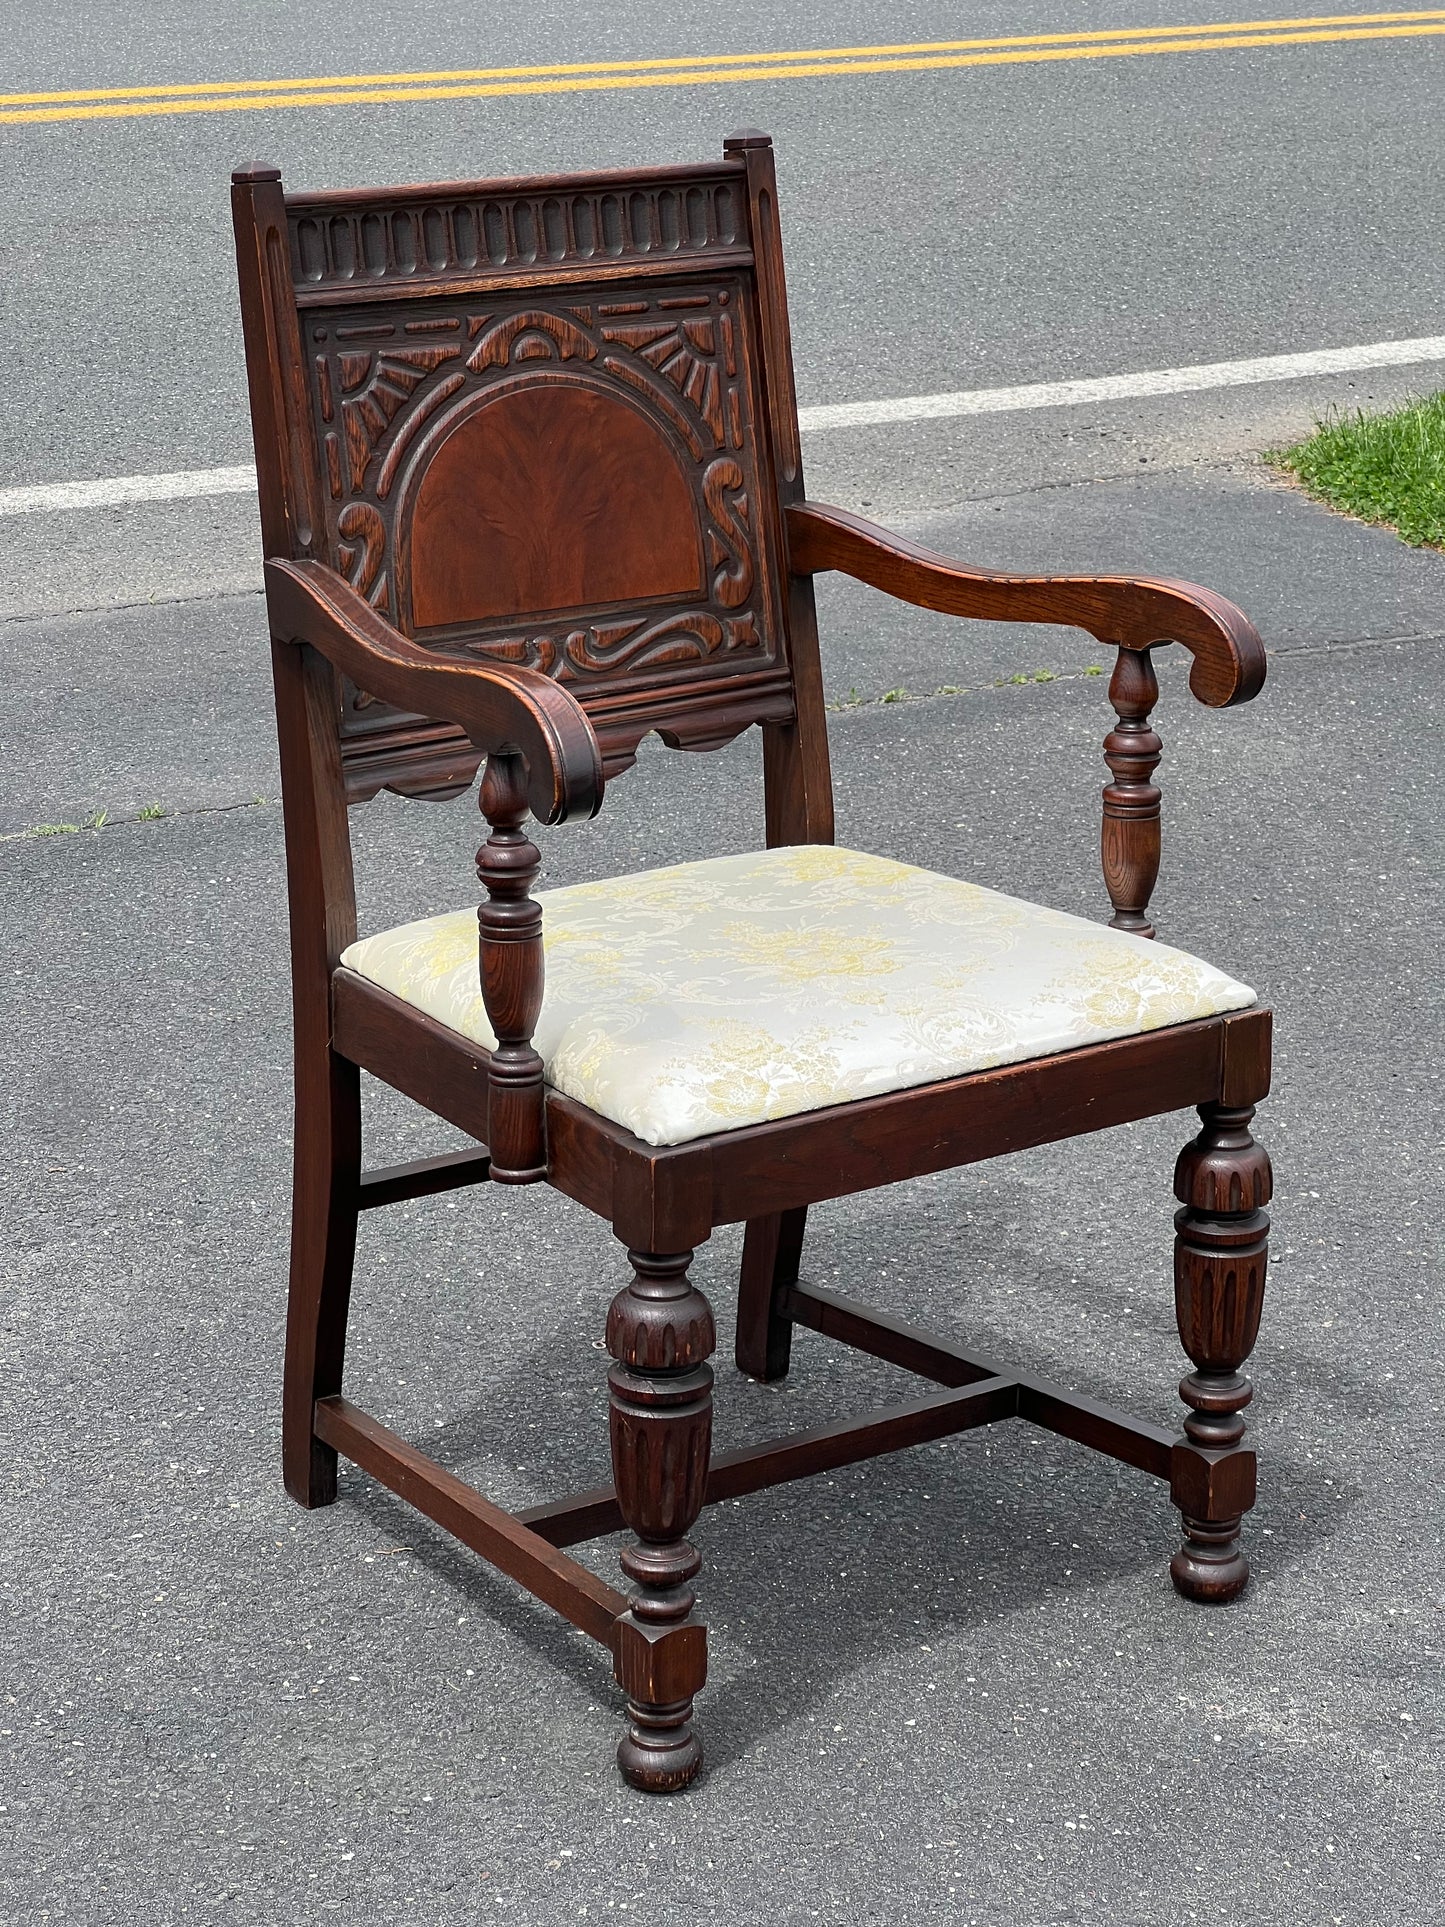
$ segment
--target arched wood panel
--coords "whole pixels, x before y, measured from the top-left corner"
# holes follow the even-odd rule
[[[489,393],[444,424],[424,454],[421,473],[401,514],[398,572],[404,591],[403,619],[415,634],[492,621],[589,612],[630,603],[705,595],[701,523],[683,465],[660,428],[627,400],[573,378],[555,377]]]

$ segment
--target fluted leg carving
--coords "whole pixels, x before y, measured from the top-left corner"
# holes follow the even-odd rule
[[[1248,1580],[1248,1562],[1238,1539],[1242,1517],[1255,1500],[1255,1456],[1242,1415],[1254,1388],[1240,1370],[1256,1341],[1264,1291],[1272,1175],[1268,1156],[1249,1133],[1253,1107],[1200,1106],[1203,1129],[1177,1160],[1174,1191],[1182,1206],[1176,1215],[1175,1272],[1176,1310],[1181,1342],[1196,1368],[1181,1381],[1180,1393],[1189,1411],[1173,1455],[1170,1493],[1183,1516],[1186,1540],[1171,1562],[1171,1577],[1180,1594],[1202,1603],[1223,1603],[1241,1594]]]
[[[634,1279],[612,1302],[606,1340],[612,1358],[610,1430],[614,1476],[620,1509],[637,1542],[621,1554],[621,1565],[632,1585],[629,1611],[618,1623],[616,1674],[628,1697],[628,1728],[618,1748],[618,1763],[627,1781],[648,1793],[674,1792],[689,1784],[701,1765],[703,1751],[691,1725],[693,1699],[706,1677],[706,1629],[694,1614],[694,1582],[701,1559],[686,1537],[702,1508],[709,1464],[713,1373],[707,1361],[716,1344],[712,1308],[686,1275],[693,1253],[655,1254],[631,1251]]]

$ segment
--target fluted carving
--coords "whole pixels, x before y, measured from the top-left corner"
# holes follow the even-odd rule
[[[1182,1207],[1176,1215],[1175,1272],[1176,1313],[1181,1342],[1196,1368],[1181,1381],[1180,1394],[1189,1410],[1173,1460],[1171,1492],[1183,1515],[1186,1538],[1170,1565],[1174,1584],[1184,1596],[1211,1604],[1237,1597],[1248,1581],[1248,1563],[1238,1538],[1242,1516],[1255,1502],[1255,1454],[1245,1441],[1244,1412],[1254,1388],[1240,1370],[1256,1341],[1264,1294],[1272,1176],[1268,1156],[1248,1130],[1254,1108],[1207,1105],[1200,1108],[1203,1129],[1177,1160],[1174,1189]]]
[[[1120,648],[1108,691],[1119,721],[1102,746],[1113,779],[1104,787],[1101,854],[1104,879],[1115,910],[1109,925],[1150,939],[1156,934],[1146,912],[1159,871],[1161,844],[1160,819],[1161,792],[1151,780],[1162,755],[1162,742],[1148,720],[1158,697],[1158,686],[1149,651]]]
[[[629,1782],[651,1792],[677,1791],[694,1777],[702,1761],[701,1746],[691,1726],[692,1702],[706,1674],[706,1630],[693,1614],[700,1556],[686,1538],[704,1503],[711,1439],[713,1319],[707,1300],[687,1279],[692,1254],[633,1253],[634,1278],[610,1306],[606,1342],[615,1363],[610,1371],[612,1460],[620,1509],[637,1542],[621,1554],[621,1565],[632,1585],[629,1612],[618,1627],[617,1674],[628,1695],[629,1726],[618,1748],[619,1765]]]
[[[542,1060],[531,1042],[543,997],[542,911],[529,892],[540,866],[540,853],[521,828],[526,819],[525,770],[520,754],[489,756],[481,785],[480,807],[493,832],[478,852],[477,871],[488,895],[479,908],[480,964],[483,1000],[497,1043],[491,1055],[489,1077],[489,1144],[493,1182],[521,1184],[546,1177],[545,1105]]]

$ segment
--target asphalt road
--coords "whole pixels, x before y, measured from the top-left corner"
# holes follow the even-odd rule
[[[188,468],[243,460],[250,454],[231,263],[227,179],[235,163],[264,157],[299,187],[707,157],[735,125],[763,125],[777,141],[802,402],[856,399],[1156,367],[1432,333],[1445,301],[1438,219],[1445,40],[1415,39],[833,79],[353,108],[8,126],[0,206],[0,329],[8,396],[0,484]],[[953,8],[641,8],[512,10],[506,24],[459,7],[401,4],[371,13],[364,35],[298,29],[294,7],[57,8],[53,24],[27,10],[23,52],[6,61],[15,92],[307,73],[374,72],[950,38],[1238,18],[1230,7]]]
[[[709,1513],[699,1531],[715,1667],[700,1713],[710,1767],[684,1801],[647,1804],[614,1779],[615,1697],[593,1652],[355,1474],[329,1513],[303,1517],[280,1494],[275,1445],[289,1132],[283,876],[253,509],[245,497],[0,520],[0,936],[7,961],[0,1294],[0,1922],[457,1927],[484,1919],[845,1927],[1162,1927],[1232,1918],[1283,1927],[1425,1927],[1442,1881],[1439,1170],[1445,563],[1309,505],[1255,459],[1330,403],[1389,398],[1440,378],[1438,367],[810,437],[810,485],[974,560],[1025,567],[1152,568],[1210,582],[1257,615],[1273,657],[1265,694],[1242,713],[1204,714],[1165,667],[1163,933],[1252,981],[1278,1010],[1279,1079],[1259,1125],[1280,1173],[1271,1295],[1256,1366],[1262,1469],[1251,1594],[1228,1613],[1191,1611],[1167,1586],[1172,1515],[1144,1477],[1012,1426]],[[476,101],[0,124],[0,486],[240,463],[249,456],[225,194],[230,166],[260,156],[310,185],[699,157],[746,122],[777,138],[802,400],[815,403],[1101,374],[1445,332],[1440,224],[1445,37]],[[844,839],[1094,915],[1102,684],[1078,673],[1095,655],[1067,632],[950,624],[828,582],[820,596]],[[1164,1421],[1181,1368],[1168,1284],[1169,1168],[1189,1120],[1176,1117],[819,1211],[806,1272]],[[599,1326],[617,1262],[606,1232],[551,1194],[428,1201],[364,1225],[352,1389],[505,1504],[596,1481],[606,1460]],[[1045,34],[1236,18],[1232,8],[829,8],[540,8],[497,23],[460,6],[396,6],[335,27],[268,4],[27,12],[5,68],[7,93]],[[746,846],[760,830],[754,742],[708,758],[647,754],[591,828],[546,839],[549,882]],[[365,927],[464,901],[476,813],[380,800],[356,815]],[[827,1420],[902,1390],[902,1377],[800,1338],[796,1373],[773,1392],[719,1370],[719,1431],[730,1442]],[[376,1162],[447,1142],[376,1092]],[[697,1274],[727,1320],[738,1250],[720,1233]],[[33,836],[106,809],[107,828]]]

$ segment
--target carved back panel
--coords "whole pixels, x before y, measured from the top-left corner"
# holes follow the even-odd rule
[[[681,747],[711,748],[756,722],[788,723],[794,715],[779,500],[798,479],[797,429],[767,142],[740,135],[711,167],[284,198],[274,170],[246,170],[234,185],[266,552],[319,557],[346,576],[395,626],[439,653],[498,656],[564,679],[592,716],[610,773],[626,767],[649,729]],[[341,723],[343,763],[353,798],[385,786],[420,794],[447,794],[471,780],[477,757],[450,726],[402,714],[347,686]]]

